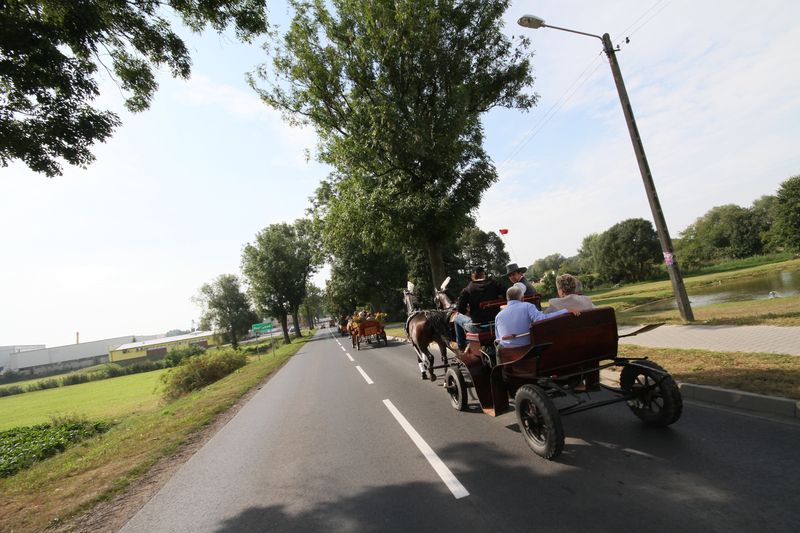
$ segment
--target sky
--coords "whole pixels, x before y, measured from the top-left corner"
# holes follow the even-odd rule
[[[585,235],[600,232],[628,217],[652,218],[610,70],[598,39],[546,28],[534,30],[519,27],[515,21],[524,14],[536,14],[549,24],[599,35],[607,32],[620,47],[618,59],[669,229],[673,238],[710,208],[727,203],[748,206],[761,195],[774,194],[782,181],[800,172],[800,3],[793,0],[737,1],[637,0],[513,2],[505,17],[505,32],[532,38],[538,104],[532,111],[493,110],[484,117],[485,147],[498,168],[499,180],[486,192],[476,216],[483,231],[510,230],[504,238],[513,262],[526,265],[549,254],[575,255]],[[315,132],[289,126],[248,87],[244,75],[269,59],[258,42],[249,45],[214,33],[195,35],[183,30],[194,60],[191,80],[173,80],[164,72],[150,111],[131,115],[122,108],[122,95],[112,80],[104,76],[98,106],[119,112],[123,123],[109,141],[94,148],[97,160],[87,168],[65,167],[64,175],[50,179],[16,163],[0,170],[0,346],[31,344],[61,345],[74,343],[78,331],[82,341],[191,328],[202,312],[192,299],[202,285],[225,273],[239,274],[242,248],[266,225],[303,217],[309,198],[330,169],[313,161]],[[269,1],[271,23],[285,29],[288,18],[283,3]],[[315,279],[324,287],[326,268]]]

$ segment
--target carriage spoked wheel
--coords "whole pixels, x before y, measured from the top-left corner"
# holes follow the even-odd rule
[[[467,394],[468,388],[463,375],[459,368],[449,367],[445,376],[445,387],[450,397],[452,406],[459,411],[466,411],[468,407],[468,399]]]
[[[554,403],[539,386],[527,384],[519,388],[515,396],[515,408],[520,431],[529,447],[538,455],[546,459],[552,459],[558,456],[564,448],[565,436],[560,415]]]
[[[677,421],[682,413],[682,399],[680,391],[673,378],[660,365],[648,360],[641,360],[623,367],[620,376],[620,388],[627,393],[634,393],[636,396],[627,402],[632,412],[646,424],[651,426],[662,427],[667,426]]]

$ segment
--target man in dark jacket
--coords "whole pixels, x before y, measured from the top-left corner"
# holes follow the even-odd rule
[[[537,295],[537,291],[529,281],[525,278],[524,274],[528,269],[525,267],[520,267],[515,263],[511,263],[505,266],[507,271],[506,273],[511,285],[518,283],[522,283],[526,289],[524,295],[525,297]],[[541,303],[537,300],[533,302],[537,309],[541,310]]]
[[[478,266],[472,268],[471,280],[472,280],[462,292],[459,298],[457,308],[458,313],[455,319],[455,331],[458,348],[463,351],[467,346],[465,331],[475,332],[480,331],[476,324],[491,322],[496,314],[496,310],[487,310],[480,307],[481,302],[505,298],[505,292],[502,286],[493,279],[487,277],[484,267]]]

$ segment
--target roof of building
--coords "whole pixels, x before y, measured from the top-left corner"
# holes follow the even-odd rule
[[[163,337],[142,341],[133,342],[121,345],[114,349],[115,351],[124,350],[137,349],[167,343],[171,343],[189,340],[205,338],[213,335],[213,332],[209,331],[200,331],[182,335]]]

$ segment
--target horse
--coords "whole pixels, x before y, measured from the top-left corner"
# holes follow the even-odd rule
[[[414,348],[418,358],[418,363],[422,379],[429,379],[434,382],[436,378],[434,370],[434,357],[427,347],[434,341],[439,347],[443,364],[447,364],[448,324],[448,313],[440,310],[420,310],[416,308],[413,292],[413,285],[409,282],[408,289],[404,290],[404,300],[408,315],[405,325],[406,335]]]

